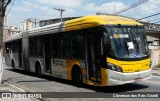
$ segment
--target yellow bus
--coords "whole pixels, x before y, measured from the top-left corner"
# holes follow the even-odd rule
[[[91,16],[86,16],[63,22],[49,25],[37,28],[17,34],[6,41],[5,40],[6,52],[6,64],[13,67],[13,69],[17,69],[24,70],[28,72],[34,72],[38,75],[42,74],[64,79],[71,80],[77,84],[84,83],[90,85],[99,86],[122,85],[120,84],[133,83],[142,80],[150,79],[151,73],[150,60],[148,51],[148,47],[146,37],[146,33],[143,25],[135,20],[128,18],[119,16],[107,15],[95,15]]]

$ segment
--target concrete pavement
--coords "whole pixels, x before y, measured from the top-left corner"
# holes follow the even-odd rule
[[[158,68],[152,68],[152,72],[151,70],[152,74],[152,75],[159,76],[160,76],[160,69]]]
[[[13,93],[21,93],[21,92],[25,93],[26,92],[22,89],[15,86],[11,84],[6,83],[8,82],[2,82],[4,83],[0,84],[0,95],[1,93],[0,97],[1,95],[0,101],[40,101],[38,99],[30,98],[18,98],[15,96],[13,96],[17,98],[9,98],[12,96],[9,94]],[[4,95],[8,94],[10,95],[7,95],[7,97]]]

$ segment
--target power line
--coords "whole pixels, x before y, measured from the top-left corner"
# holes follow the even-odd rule
[[[154,16],[160,15],[157,13],[143,18],[137,18],[137,20],[147,19],[146,19]],[[157,19],[152,19],[152,20],[150,20],[148,22],[157,23],[160,22],[160,21],[157,21],[157,20],[160,20],[160,18],[157,18]],[[142,15],[143,13],[147,13],[147,11],[154,10],[157,9],[158,7],[155,7],[151,9],[145,10],[143,11],[143,13],[141,13]],[[129,16],[137,14],[138,12],[136,12],[132,14]],[[153,21],[157,21],[157,22],[153,22]],[[157,10],[157,11],[159,11]],[[140,14],[140,13],[139,13]]]
[[[2,1],[4,4],[3,10],[5,11],[8,5],[10,4],[11,0],[2,0]]]
[[[10,12],[15,2],[15,0],[13,0],[13,1],[9,10],[8,9],[8,13],[6,15],[7,17]]]
[[[160,21],[156,21],[158,22],[152,22],[155,23],[159,23]]]
[[[148,1],[149,0],[140,0],[132,4],[121,10],[112,14],[117,15],[119,14],[127,11],[140,5]]]
[[[102,1],[104,2],[99,2],[100,0],[99,1],[94,4],[96,5],[86,6],[79,8],[75,8],[78,9],[85,9],[83,8],[87,9],[85,8],[91,8],[98,5],[106,2],[106,0]]]
[[[71,9],[79,9],[84,7],[85,6],[90,3],[93,3],[93,1],[98,1],[96,0],[91,0],[87,2],[85,2],[79,6],[77,6],[76,8],[74,7],[69,8]]]
[[[160,20],[160,18],[156,18],[158,19],[149,20],[150,22],[153,21]]]
[[[140,14],[149,13],[145,11],[150,11],[158,8],[160,7],[156,7],[148,10],[143,10],[143,13]],[[138,13],[141,13],[139,12],[135,12],[132,14],[129,15],[132,16]]]
[[[160,14],[160,13],[158,13],[148,16],[144,17],[140,19],[137,20],[140,20],[145,19],[155,16]]]

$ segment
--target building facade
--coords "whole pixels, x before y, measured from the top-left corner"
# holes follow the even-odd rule
[[[8,39],[8,38],[13,36],[16,35],[16,34],[21,32],[22,31],[15,26],[8,26],[4,25],[3,34],[3,39],[4,41]]]
[[[59,18],[55,19],[53,19],[43,20],[39,21],[39,25],[40,27],[48,25],[57,23],[61,22],[61,19]],[[80,18],[78,17],[69,17],[65,18],[62,18],[62,20],[63,22],[69,20],[77,18]]]
[[[33,21],[32,23],[31,19],[26,19],[28,20],[24,20],[20,25],[20,30],[25,31],[25,30],[29,30],[33,28]]]

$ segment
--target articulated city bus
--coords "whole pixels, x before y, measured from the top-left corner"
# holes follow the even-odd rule
[[[137,81],[150,79],[151,74],[150,61],[145,31],[144,26],[140,23],[132,19],[124,17],[119,16],[107,15],[96,15],[94,16],[87,16],[55,24],[53,24],[33,29],[28,31],[22,32],[5,41],[6,53],[6,64],[13,67],[13,69],[17,69],[24,70],[28,72],[34,72],[38,75],[42,74],[64,79],[71,80],[77,83],[83,83],[96,86],[104,86],[117,85],[136,82]]]

